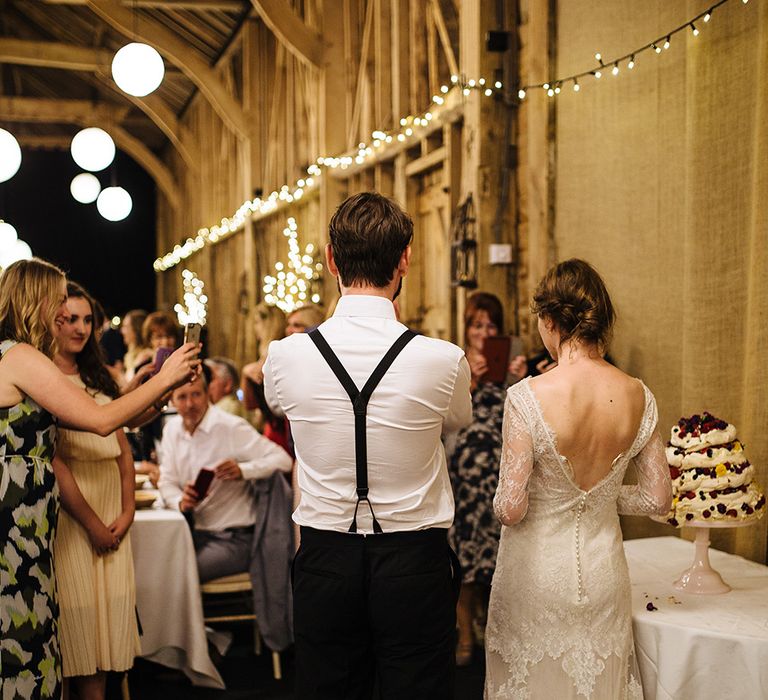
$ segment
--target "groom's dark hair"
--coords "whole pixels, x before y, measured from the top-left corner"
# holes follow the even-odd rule
[[[346,287],[366,284],[380,288],[385,287],[390,283],[402,255],[413,239],[413,223],[409,215],[394,201],[376,192],[366,192],[351,196],[341,204],[331,218],[329,225],[329,237],[334,260],[339,272],[341,284]]]

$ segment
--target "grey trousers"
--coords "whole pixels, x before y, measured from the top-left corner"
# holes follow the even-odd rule
[[[200,581],[204,583],[212,579],[233,574],[248,572],[250,561],[253,533],[240,531],[215,531],[193,530],[193,537]]]

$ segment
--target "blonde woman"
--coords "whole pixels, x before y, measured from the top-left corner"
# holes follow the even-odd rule
[[[174,353],[156,376],[131,393],[103,406],[64,377],[52,361],[56,349],[55,334],[68,317],[66,279],[61,270],[37,258],[12,264],[0,276],[0,423],[4,426],[0,434],[0,616],[0,637],[3,654],[0,678],[4,698],[59,698],[61,693],[61,661],[58,637],[58,608],[54,578],[52,547],[58,515],[59,493],[51,462],[56,447],[57,419],[66,425],[106,436],[131,419],[141,414],[171,389],[186,382],[197,373],[199,348],[189,343]]]
[[[241,385],[244,395],[244,405],[250,411],[260,411],[259,420],[254,422],[259,429],[263,430],[263,434],[287,449],[287,437],[282,427],[284,423],[281,419],[271,420],[274,418],[263,400],[263,367],[269,345],[273,340],[282,339],[286,334],[286,316],[279,308],[262,303],[255,308],[254,327],[257,343],[258,360],[245,365],[242,370]]]

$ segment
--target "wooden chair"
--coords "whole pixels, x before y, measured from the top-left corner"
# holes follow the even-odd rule
[[[254,630],[254,651],[256,655],[260,655],[262,650],[262,641],[256,623],[256,617],[253,610],[252,597],[252,588],[249,574],[244,571],[243,573],[220,577],[201,584],[201,590],[204,602],[206,598],[225,595],[241,594],[243,611],[235,614],[211,615],[204,614],[204,622],[209,623],[218,623],[248,621],[252,621]],[[282,674],[280,652],[272,651],[273,677],[277,680],[282,680]]]

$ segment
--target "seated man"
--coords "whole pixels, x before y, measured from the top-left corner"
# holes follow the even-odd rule
[[[261,435],[245,420],[231,415],[209,404],[205,374],[173,391],[172,400],[178,415],[170,419],[164,429],[160,450],[160,473],[159,488],[167,507],[194,514],[194,529],[193,536],[201,582],[248,570],[256,515],[255,498],[247,480],[268,478],[276,470],[290,472],[293,462],[287,452]],[[195,490],[194,483],[201,468],[212,469],[215,475],[207,494],[201,499]]]
[[[239,417],[247,419],[247,413],[244,405],[237,396],[237,391],[240,384],[240,376],[235,364],[227,357],[214,357],[203,361],[212,370],[212,376],[208,388],[209,399],[212,404],[226,412]]]

